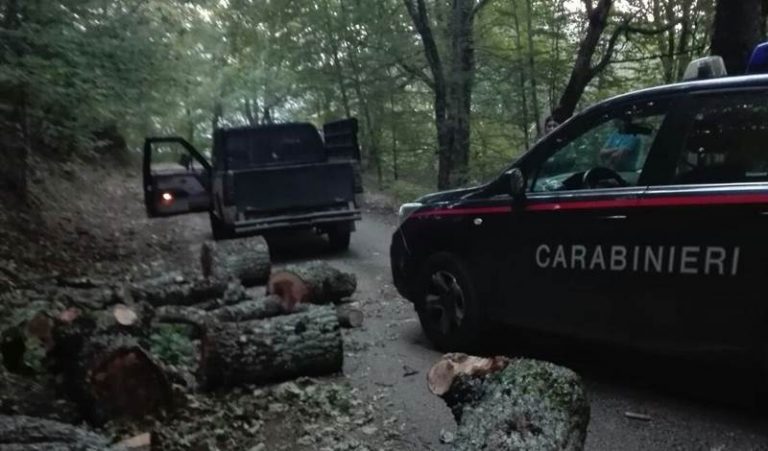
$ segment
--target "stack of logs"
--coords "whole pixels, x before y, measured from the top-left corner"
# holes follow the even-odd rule
[[[97,425],[116,418],[135,418],[174,408],[174,391],[180,386],[187,390],[212,390],[247,384],[264,384],[298,377],[331,374],[341,371],[343,358],[341,327],[360,327],[363,314],[348,302],[356,289],[356,278],[321,262],[290,266],[272,271],[267,242],[257,237],[237,240],[204,243],[201,254],[202,277],[185,277],[173,274],[105,290],[67,283],[70,295],[49,304],[50,308],[31,312],[1,333],[0,391],[10,383],[31,395],[42,393],[50,399],[50,411],[44,415],[27,407],[42,404],[34,400],[16,400],[13,407],[0,401],[0,429],[0,446],[20,445],[12,449],[25,449],[23,443],[40,444],[67,440],[99,440],[88,433],[68,430],[64,425],[52,427],[49,421],[27,415],[38,415],[56,419],[75,418],[67,412],[57,416],[52,393],[63,398],[57,405],[77,412],[90,423]],[[200,344],[195,374],[183,374],[151,353],[149,340],[153,327],[161,323],[182,323],[190,326]],[[50,386],[39,387],[43,371]],[[29,365],[38,356],[41,365]],[[23,431],[29,431],[37,437],[24,436]],[[45,437],[45,430],[57,436]]]

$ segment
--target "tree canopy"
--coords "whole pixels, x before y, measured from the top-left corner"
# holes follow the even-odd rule
[[[146,135],[181,135],[202,149],[209,147],[213,128],[284,121],[309,121],[316,124],[350,115],[360,118],[364,165],[380,184],[409,183],[442,188],[484,180],[496,173],[537,139],[547,116],[563,119],[586,104],[632,89],[679,80],[688,60],[709,53],[715,18],[715,0],[382,0],[374,2],[356,0],[55,0],[1,0],[0,5],[0,105],[8,118],[21,119],[31,144],[63,157],[92,148],[103,130],[118,130],[135,149]],[[763,31],[764,16],[760,13],[757,26]],[[727,13],[719,12],[722,21],[729,21]]]

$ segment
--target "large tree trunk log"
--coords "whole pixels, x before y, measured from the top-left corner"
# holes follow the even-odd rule
[[[8,451],[91,451],[111,449],[109,440],[100,435],[82,428],[54,421],[25,416],[12,416],[0,415],[0,449]]]
[[[233,323],[215,323],[206,332],[202,345],[200,372],[208,389],[244,384],[261,384],[285,380],[300,376],[313,376],[334,373],[341,370],[343,361],[342,337],[334,308],[309,306],[305,312],[252,321]]]
[[[156,307],[166,305],[191,305],[198,304],[224,297],[228,290],[237,290],[237,286],[220,279],[197,279],[189,280],[178,274],[171,274],[135,283],[130,286],[130,292],[135,302],[146,302]]]
[[[491,449],[500,451],[526,449],[574,450],[583,449],[590,412],[589,406],[581,380],[573,371],[550,363],[524,359],[488,358],[472,357],[462,354],[447,354],[443,359],[433,366],[427,376],[430,390],[442,397],[453,413],[458,425],[454,450],[464,450]]]
[[[152,314],[151,310],[118,305],[107,311],[86,314],[68,311],[58,319],[53,333],[55,346],[49,355],[55,366],[62,374],[63,389],[79,407],[83,416],[95,425],[118,417],[140,417],[172,405],[170,384],[160,364],[147,352]]]
[[[240,281],[244,286],[252,286],[264,284],[268,280],[271,268],[271,264],[268,245],[262,237],[252,237],[230,240],[205,242],[202,247],[201,256],[202,272],[205,277],[219,279],[227,279],[234,278]]]
[[[282,299],[284,308],[290,310],[300,303],[309,303],[322,304],[338,302],[342,299],[351,296],[357,288],[356,275],[343,272],[323,262],[312,262],[307,264],[286,266],[283,270],[276,271],[270,276],[267,288],[267,293],[276,295]]]
[[[64,376],[64,388],[79,405],[84,416],[93,424],[100,424],[111,419],[125,417],[138,418],[172,406],[172,392],[170,384],[161,366],[145,349],[136,338],[122,335],[102,335],[88,338],[81,351],[76,355],[70,356],[74,361],[66,369]]]

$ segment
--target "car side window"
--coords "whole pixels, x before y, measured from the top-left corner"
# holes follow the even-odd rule
[[[643,104],[627,107],[602,116],[599,121],[572,139],[559,143],[554,152],[539,167],[529,189],[534,192],[561,191],[596,188],[607,188],[637,185],[650,150],[666,115],[666,109],[654,102],[647,102]]]
[[[699,108],[695,110],[676,166],[673,184],[704,184],[727,183],[768,182],[768,100],[768,93],[751,93],[749,94],[723,95],[712,96],[703,100]]]

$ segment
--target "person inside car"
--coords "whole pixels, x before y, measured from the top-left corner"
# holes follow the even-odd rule
[[[614,120],[615,130],[609,137],[599,152],[598,158],[602,166],[617,172],[625,172],[634,171],[641,146],[641,141],[637,135],[628,133],[628,124],[621,119]]]

